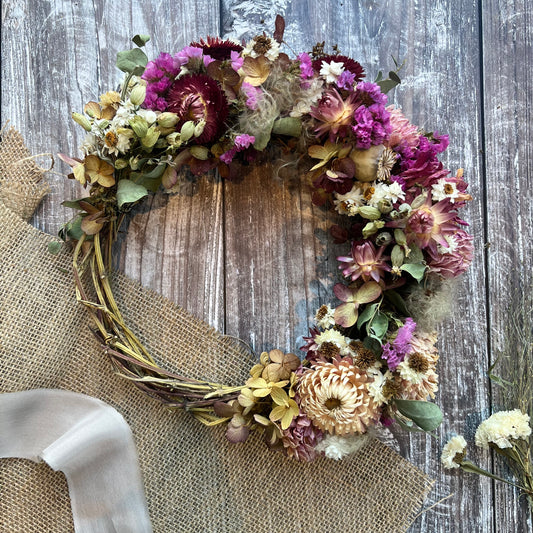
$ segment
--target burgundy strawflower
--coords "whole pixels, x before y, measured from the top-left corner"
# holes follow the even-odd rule
[[[201,48],[205,54],[216,60],[221,60],[221,61],[230,59],[232,51],[239,53],[242,51],[243,47],[236,43],[230,40],[223,40],[218,37],[214,37],[208,36],[206,40],[201,39],[200,42],[193,42],[189,45],[192,47]]]
[[[326,55],[316,59],[312,63],[312,67],[315,72],[319,73],[322,67],[322,63],[324,62],[328,64],[333,61],[337,63],[342,63],[345,71],[351,72],[354,76],[354,81],[357,82],[361,81],[365,76],[363,67],[356,61],[346,56],[340,55]]]
[[[228,105],[224,94],[217,81],[204,74],[184,75],[174,82],[168,93],[168,111],[176,113],[180,120],[177,126],[178,131],[185,122],[192,121],[196,124],[205,120],[205,126],[203,132],[195,141],[200,144],[208,143],[216,139],[223,133],[225,126],[224,122],[228,114]]]

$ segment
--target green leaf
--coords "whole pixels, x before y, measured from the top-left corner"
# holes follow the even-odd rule
[[[389,77],[390,79],[398,84],[401,84],[401,80],[399,77],[396,72],[392,71],[389,72]]]
[[[393,290],[389,290],[384,293],[385,297],[402,316],[409,316],[409,312],[407,308],[406,304],[404,300],[399,293]]]
[[[81,214],[70,221],[63,225],[59,232],[59,236],[62,240],[66,241],[68,238],[76,240],[80,239],[84,233],[81,228],[82,218]]]
[[[426,270],[426,266],[422,264],[405,263],[399,268],[403,271],[407,272],[414,278],[419,282],[423,279]]]
[[[120,52],[117,55],[117,66],[121,71],[135,75],[140,75],[143,73],[148,61],[146,54],[139,48],[135,48],[131,50]]]
[[[268,126],[259,134],[255,136],[255,141],[253,145],[254,148],[259,151],[263,151],[267,146],[270,140],[273,123]]]
[[[390,79],[386,79],[377,82],[377,85],[379,85],[382,93],[386,94],[387,93],[391,90],[395,88],[398,84],[396,81]]]
[[[426,432],[430,432],[436,429],[441,424],[443,417],[442,411],[440,409],[435,403],[424,401],[395,399],[394,402],[400,413],[414,422],[419,427]]]
[[[57,241],[53,241],[48,244],[48,252],[53,255],[57,255],[61,249],[62,247],[62,243]]]
[[[387,332],[389,323],[388,317],[384,313],[378,312],[373,319],[367,326],[367,330],[370,335],[376,338],[381,341]]]
[[[406,418],[396,416],[395,419],[402,429],[409,432],[422,432],[422,430],[414,426],[413,422],[409,419],[404,419]]]
[[[149,35],[137,34],[132,39],[133,43],[139,47],[141,47],[145,45],[149,40],[150,42],[150,37]]]
[[[374,81],[376,84],[379,82],[383,79],[383,72],[381,71],[379,71]]]
[[[63,201],[61,204],[62,206],[75,209],[83,209],[80,207],[79,200],[74,200],[72,201]]]
[[[302,125],[300,120],[296,118],[290,117],[287,117],[276,120],[273,125],[272,133],[279,135],[285,135],[295,137],[300,137],[302,130]]]
[[[357,328],[360,329],[367,322],[372,319],[380,303],[376,303],[369,306],[366,306],[364,310],[359,316],[358,320],[357,321]]]
[[[366,337],[363,342],[363,344],[366,348],[379,355],[382,353],[382,346],[380,342],[378,340],[371,337]]]
[[[415,245],[411,245],[410,248],[410,252],[405,261],[405,263],[423,263],[424,261],[424,256],[422,251],[419,247]]]
[[[380,286],[377,282],[373,281],[369,281],[359,288],[355,294],[353,301],[359,304],[369,303],[376,300],[380,296],[382,291]]]
[[[147,189],[142,185],[137,184],[129,180],[123,179],[118,182],[117,192],[116,195],[118,207],[121,208],[124,204],[128,203],[132,203],[136,202],[146,196],[148,193]]]

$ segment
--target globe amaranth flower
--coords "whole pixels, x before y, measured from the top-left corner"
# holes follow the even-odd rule
[[[346,56],[338,54],[332,55],[325,55],[313,60],[312,65],[313,70],[318,74],[324,66],[324,62],[328,66],[331,62],[340,63],[343,68],[343,71],[352,73],[354,76],[354,81],[357,82],[361,81],[365,76],[363,67],[356,61]]]
[[[445,237],[453,235],[458,231],[457,225],[453,222],[456,218],[456,213],[451,211],[453,206],[448,200],[444,200],[432,205],[431,197],[429,194],[424,204],[417,208],[412,210],[407,220],[406,226],[404,231],[406,235],[408,244],[414,244],[422,249],[429,248],[436,252],[438,244],[445,248],[449,248],[449,244]]]
[[[337,258],[342,264],[338,267],[341,269],[344,276],[354,281],[361,278],[365,281],[373,280],[379,282],[382,275],[386,272],[390,272],[391,268],[387,263],[390,257],[382,255],[385,248],[384,245],[377,250],[372,242],[367,241],[361,244],[352,243],[351,256],[341,256]]]
[[[372,425],[378,420],[380,415],[379,408],[368,393],[367,384],[371,380],[366,373],[347,360],[337,361],[330,362],[320,362],[316,364],[315,369],[307,372],[299,379],[297,390],[300,400],[300,408],[318,428],[331,434],[342,435],[364,433],[368,426]]]
[[[431,248],[427,249],[430,259],[428,262],[429,271],[439,275],[443,278],[448,279],[455,277],[465,272],[472,262],[474,249],[473,244],[473,237],[461,229],[458,229],[455,234],[445,236],[448,246],[447,248],[439,245],[436,250]]]
[[[289,428],[281,431],[282,435],[281,440],[286,455],[301,461],[311,462],[319,455],[315,449],[316,445],[320,442],[323,437],[323,432],[312,424],[311,421],[305,414],[301,413],[293,419]]]
[[[200,42],[193,42],[189,45],[192,47],[201,48],[205,54],[216,60],[220,60],[221,61],[231,59],[231,52],[239,53],[244,49],[241,45],[229,39],[223,40],[218,37],[214,37],[208,36],[206,40],[201,39]]]
[[[316,106],[312,107],[309,114],[318,122],[315,131],[319,138],[329,133],[329,139],[333,142],[339,137],[344,137],[348,134],[353,123],[353,115],[357,107],[357,99],[354,93],[349,94],[345,101],[336,89],[331,88],[326,90]]]
[[[203,121],[205,125],[203,132],[195,141],[199,144],[208,143],[219,137],[225,129],[225,120],[228,114],[228,105],[224,94],[218,83],[212,78],[203,74],[184,75],[174,82],[168,93],[168,111],[175,113],[179,119],[177,127],[178,132],[186,121],[192,121],[195,125]]]
[[[242,134],[235,137],[234,144],[233,148],[220,155],[220,160],[227,164],[231,163],[236,154],[250,147],[255,141],[255,137],[250,135]]]

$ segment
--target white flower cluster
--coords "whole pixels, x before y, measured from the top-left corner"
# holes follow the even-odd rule
[[[457,468],[461,465],[455,460],[458,455],[464,457],[467,445],[467,443],[463,436],[459,436],[455,436],[450,439],[443,448],[441,456],[441,462],[445,468],[450,469]]]
[[[510,411],[502,411],[495,413],[486,420],[480,424],[476,432],[475,439],[476,445],[486,449],[490,448],[490,443],[494,444],[500,448],[511,448],[513,444],[512,440],[527,439],[531,434],[530,420],[529,416],[518,409]]]

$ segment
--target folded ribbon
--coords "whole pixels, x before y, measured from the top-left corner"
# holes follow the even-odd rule
[[[12,457],[25,458],[37,462],[44,460],[52,469],[61,471],[65,474],[68,484],[76,533],[151,533],[152,529],[146,503],[137,455],[131,431],[124,419],[116,410],[103,402],[85,395],[61,390],[39,389],[0,395],[0,458]]]

